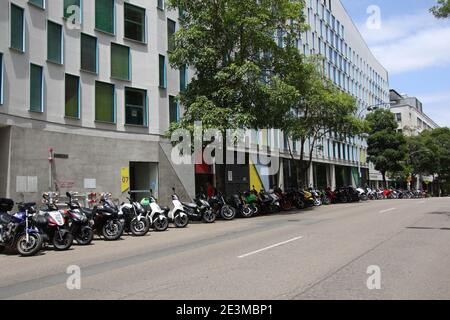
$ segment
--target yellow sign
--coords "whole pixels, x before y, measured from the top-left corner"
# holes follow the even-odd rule
[[[129,190],[130,188],[130,184],[129,169],[128,167],[124,167],[122,168],[121,169],[121,192],[123,193]]]

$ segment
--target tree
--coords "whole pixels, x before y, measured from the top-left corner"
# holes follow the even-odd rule
[[[450,0],[438,0],[438,4],[430,9],[431,12],[438,18],[446,18],[450,17]]]
[[[386,176],[386,172],[401,172],[403,169],[404,161],[407,154],[407,147],[405,138],[402,133],[397,132],[398,125],[395,119],[395,115],[391,111],[384,109],[378,109],[374,112],[369,114],[366,118],[368,126],[368,131],[369,135],[368,140],[368,160],[375,165],[375,169],[381,172],[383,179],[384,186],[387,187]]]

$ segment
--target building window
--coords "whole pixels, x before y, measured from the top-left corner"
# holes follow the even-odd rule
[[[125,88],[125,112],[126,116],[125,123],[128,125],[134,125],[143,126],[147,125],[147,91],[143,90],[129,88]]]
[[[115,5],[114,7],[115,1],[113,0],[95,0],[95,29],[108,33],[113,34],[115,33]]]
[[[125,31],[124,29],[125,38],[141,42],[145,42],[146,40],[145,34],[146,26],[146,13],[145,9],[126,3],[124,5],[124,17]]]
[[[76,16],[76,21],[80,23],[81,23],[81,17],[82,9],[81,0],[64,0],[63,7],[63,17],[67,19],[72,17],[76,14],[78,14],[81,16],[77,17]]]
[[[11,3],[11,23],[10,27],[11,33],[11,48],[16,49],[21,51],[25,51],[25,39],[24,16],[24,9],[21,8]]]
[[[159,87],[162,88],[166,88],[166,65],[165,56],[161,55],[159,55]]]
[[[45,9],[45,0],[31,0],[27,1],[31,4],[32,4],[40,8]]]
[[[47,28],[47,57],[48,61],[55,62],[53,63],[63,64],[63,37],[62,26],[58,24],[48,21]]]
[[[115,123],[115,88],[113,84],[96,81],[95,90],[95,120],[99,122]]]
[[[397,113],[396,116],[396,120],[399,122],[403,121],[402,120],[402,114],[401,113]]]
[[[167,20],[167,28],[168,46],[168,51],[171,52],[175,49],[174,35],[176,31],[176,22],[172,20],[168,19]]]
[[[169,96],[169,123],[175,123],[179,121],[180,116],[179,109],[179,105],[177,100],[176,97],[172,96]]]
[[[80,119],[80,82],[79,77],[67,74],[65,76],[65,117]]]
[[[128,47],[116,44],[111,44],[111,77],[116,78],[122,80],[130,80],[130,48]]]
[[[161,10],[164,10],[165,6],[165,1],[163,0],[157,0],[157,8]]]
[[[41,66],[30,64],[30,111],[37,112],[43,112],[43,69]]]
[[[81,34],[81,70],[90,72],[97,73],[98,69],[97,67],[98,63],[98,57],[97,38],[85,34]]]
[[[188,70],[187,66],[183,66],[180,70],[180,92],[182,92],[186,91],[187,87],[188,77]]]
[[[0,52],[0,105],[2,105],[4,100],[3,99],[3,53]]]

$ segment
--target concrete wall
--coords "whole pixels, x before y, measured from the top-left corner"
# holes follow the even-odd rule
[[[8,191],[9,175],[9,161],[10,151],[9,153],[10,147],[10,127],[0,127],[0,197],[9,197]]]

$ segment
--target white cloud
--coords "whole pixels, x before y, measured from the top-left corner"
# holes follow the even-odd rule
[[[418,95],[418,99],[423,103],[424,107],[424,112],[432,119],[441,126],[446,126],[450,127],[450,87],[448,91],[420,94]]]

